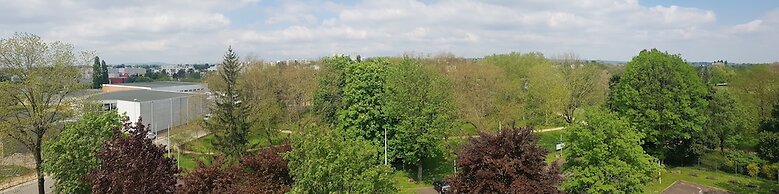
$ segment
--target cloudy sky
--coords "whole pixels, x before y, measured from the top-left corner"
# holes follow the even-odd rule
[[[779,62],[779,1],[771,0],[738,1],[732,0],[522,0],[512,1],[494,0],[472,1],[398,0],[348,1],[184,0],[144,0],[104,1],[100,0],[0,0],[0,37],[6,38],[16,32],[34,33],[48,40],[58,40],[71,43],[81,50],[94,50],[110,64],[144,62],[192,63],[218,62],[229,44],[241,55],[276,60],[295,58],[312,59],[337,53],[358,54],[365,56],[396,56],[406,53],[440,54],[449,53],[466,57],[478,57],[494,53],[538,51],[550,56],[573,52],[585,59],[628,60],[644,48],[656,48],[679,54],[690,61],[709,61],[721,59],[737,62]]]

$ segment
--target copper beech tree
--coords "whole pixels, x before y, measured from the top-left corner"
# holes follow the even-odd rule
[[[496,134],[480,133],[478,138],[469,138],[470,143],[457,153],[457,173],[446,178],[456,193],[563,193],[557,189],[557,185],[563,181],[560,172],[560,168],[557,164],[547,165],[544,158],[548,152],[537,144],[538,137],[532,131],[531,127],[518,128],[512,127],[512,129],[503,130]]]
[[[174,158],[164,156],[167,152],[164,146],[155,145],[149,137],[149,130],[142,124],[142,120],[139,118],[137,123],[132,123],[125,119],[121,128],[117,128],[113,129],[114,136],[112,140],[105,142],[101,151],[97,156],[100,160],[100,166],[92,172],[90,177],[93,193],[174,193],[176,188],[177,173],[179,172]]]
[[[239,165],[226,165],[223,159],[218,159],[210,165],[206,165],[200,162],[197,167],[182,178],[183,182],[178,189],[178,193],[245,193],[249,194],[258,193],[277,193],[281,194],[289,191],[291,187],[292,182],[286,160],[280,155],[290,150],[290,145],[284,145],[260,149],[257,155],[242,158]]]

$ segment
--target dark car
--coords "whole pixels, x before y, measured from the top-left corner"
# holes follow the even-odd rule
[[[451,189],[451,187],[446,183],[442,181],[437,181],[433,183],[434,187],[434,188],[437,192],[442,194],[449,193],[450,193]]]

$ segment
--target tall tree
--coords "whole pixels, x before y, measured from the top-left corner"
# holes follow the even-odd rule
[[[338,122],[338,110],[343,109],[343,88],[345,83],[344,76],[344,69],[356,62],[347,56],[342,55],[323,59],[322,58],[321,71],[316,75],[319,82],[319,86],[314,96],[314,103],[313,107],[316,114],[321,116],[325,122],[332,126],[336,126]]]
[[[396,189],[391,178],[391,167],[379,163],[379,147],[366,140],[345,136],[341,130],[326,130],[309,127],[298,133],[293,134],[292,145],[292,150],[284,156],[288,161],[290,174],[295,182],[290,193],[394,193]]]
[[[0,109],[0,132],[14,139],[22,144],[33,153],[38,179],[39,192],[44,194],[44,182],[42,150],[48,131],[60,125],[62,120],[70,117],[70,109],[73,99],[65,97],[83,86],[77,83],[80,77],[80,72],[74,65],[81,64],[88,65],[88,60],[91,56],[79,61],[73,50],[73,46],[62,42],[43,42],[39,36],[22,33],[18,33],[11,37],[0,41],[0,74],[11,79],[0,83],[0,91],[5,101]]]
[[[555,60],[557,67],[561,71],[567,87],[565,92],[567,93],[562,112],[563,117],[568,124],[573,124],[574,120],[574,114],[576,110],[584,106],[599,105],[605,101],[608,81],[605,70],[595,63],[589,63],[580,59],[575,54],[566,54]]]
[[[562,181],[559,166],[555,164],[547,165],[544,158],[548,152],[537,144],[538,138],[529,127],[517,128],[513,128],[500,131],[496,134],[480,133],[479,138],[469,138],[470,144],[466,145],[462,150],[457,152],[457,173],[446,178],[456,193],[561,193],[556,186]]]
[[[88,112],[81,116],[78,122],[66,126],[56,139],[45,145],[43,152],[43,157],[47,161],[44,165],[44,171],[55,176],[56,180],[54,187],[56,193],[91,193],[91,185],[88,179],[89,172],[99,167],[100,162],[96,155],[101,151],[103,142],[110,140],[113,136],[112,129],[120,127],[122,123],[119,116],[116,112]]]
[[[742,127],[739,108],[734,98],[731,95],[728,90],[721,90],[715,89],[707,109],[708,120],[703,132],[704,136],[709,140],[708,144],[713,148],[719,147],[722,152],[727,145],[728,140],[733,140],[739,134]]]
[[[619,82],[610,95],[611,105],[614,111],[630,121],[632,125],[645,134],[644,141],[644,147],[647,152],[660,159],[679,164],[694,161],[693,159],[699,155],[701,148],[696,139],[701,131],[707,119],[705,112],[707,105],[707,89],[696,73],[694,68],[677,55],[672,55],[654,49],[642,51],[627,64],[624,74],[620,78]]]
[[[389,74],[387,78],[384,110],[391,123],[395,123],[394,129],[395,135],[388,143],[393,156],[404,163],[417,166],[417,179],[422,180],[423,160],[442,154],[444,136],[446,136],[453,120],[452,93],[448,82],[444,77],[437,75],[414,60],[407,58],[389,68]]]
[[[645,183],[651,181],[651,175],[658,170],[656,159],[647,154],[641,147],[641,134],[625,120],[618,118],[615,114],[599,109],[588,109],[585,115],[584,121],[573,125],[568,131],[566,142],[565,155],[566,161],[563,166],[563,172],[568,175],[561,186],[570,193],[643,193]]]
[[[101,76],[100,80],[102,84],[108,84],[110,83],[107,66],[106,62],[103,60],[101,60],[101,72],[100,76]]]
[[[215,95],[215,105],[210,107],[213,116],[205,124],[206,128],[214,134],[214,145],[217,150],[234,160],[240,159],[246,152],[248,148],[248,135],[251,124],[248,117],[250,114],[250,104],[246,103],[245,96],[240,88],[238,80],[241,75],[243,67],[238,58],[231,48],[230,47],[224,57],[224,60],[218,73],[221,84],[213,83],[209,83],[209,88],[211,88]]]
[[[252,121],[256,121],[252,131],[261,133],[266,135],[268,142],[272,142],[274,134],[278,133],[278,128],[284,119],[284,105],[281,101],[281,94],[284,89],[281,84],[280,76],[278,71],[278,67],[274,66],[266,65],[261,62],[254,62],[247,65],[245,76],[242,76],[246,95],[252,98],[247,98],[247,102],[251,104],[253,108],[257,108],[251,113]]]
[[[391,139],[392,135],[391,131],[387,131],[388,124],[387,119],[383,110],[386,76],[385,72],[389,63],[387,59],[376,59],[368,61],[364,61],[346,66],[344,71],[343,104],[344,107],[337,112],[338,118],[338,126],[348,134],[371,141],[377,145],[383,145],[385,136],[387,139]]]
[[[149,137],[150,131],[142,124],[142,120],[139,118],[137,123],[133,124],[126,119],[121,128],[113,128],[113,140],[104,142],[102,149],[97,155],[100,160],[100,166],[90,173],[90,180],[92,184],[92,193],[174,193],[177,177],[179,170],[176,166],[176,160],[170,157],[166,157],[167,151],[163,146],[159,146],[153,143]]]
[[[99,57],[97,56],[95,56],[92,71],[92,87],[93,89],[97,89],[101,88],[102,80],[102,73],[103,73]]]

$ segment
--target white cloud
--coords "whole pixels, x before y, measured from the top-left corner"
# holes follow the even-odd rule
[[[335,53],[359,53],[365,55],[397,55],[406,52],[440,53],[447,52],[470,57],[514,50],[524,52],[539,51],[551,54],[573,51],[586,58],[627,60],[641,49],[656,47],[667,50],[680,52],[693,58],[706,59],[727,52],[710,48],[713,42],[746,42],[760,37],[763,41],[777,41],[769,35],[741,36],[742,32],[763,33],[774,32],[779,21],[779,10],[749,22],[736,25],[720,25],[715,11],[673,5],[643,6],[636,0],[542,0],[496,1],[446,0],[437,1],[393,0],[359,1],[355,3],[346,3],[311,1],[287,1],[271,2],[248,0],[243,1],[215,0],[193,1],[180,0],[166,1],[137,0],[119,1],[61,1],[25,0],[3,2],[0,12],[0,33],[7,34],[13,31],[25,31],[39,34],[48,39],[62,40],[90,50],[96,50],[107,58],[121,62],[156,61],[181,62],[217,62],[228,44],[239,52],[271,59],[298,58],[314,58]]]

